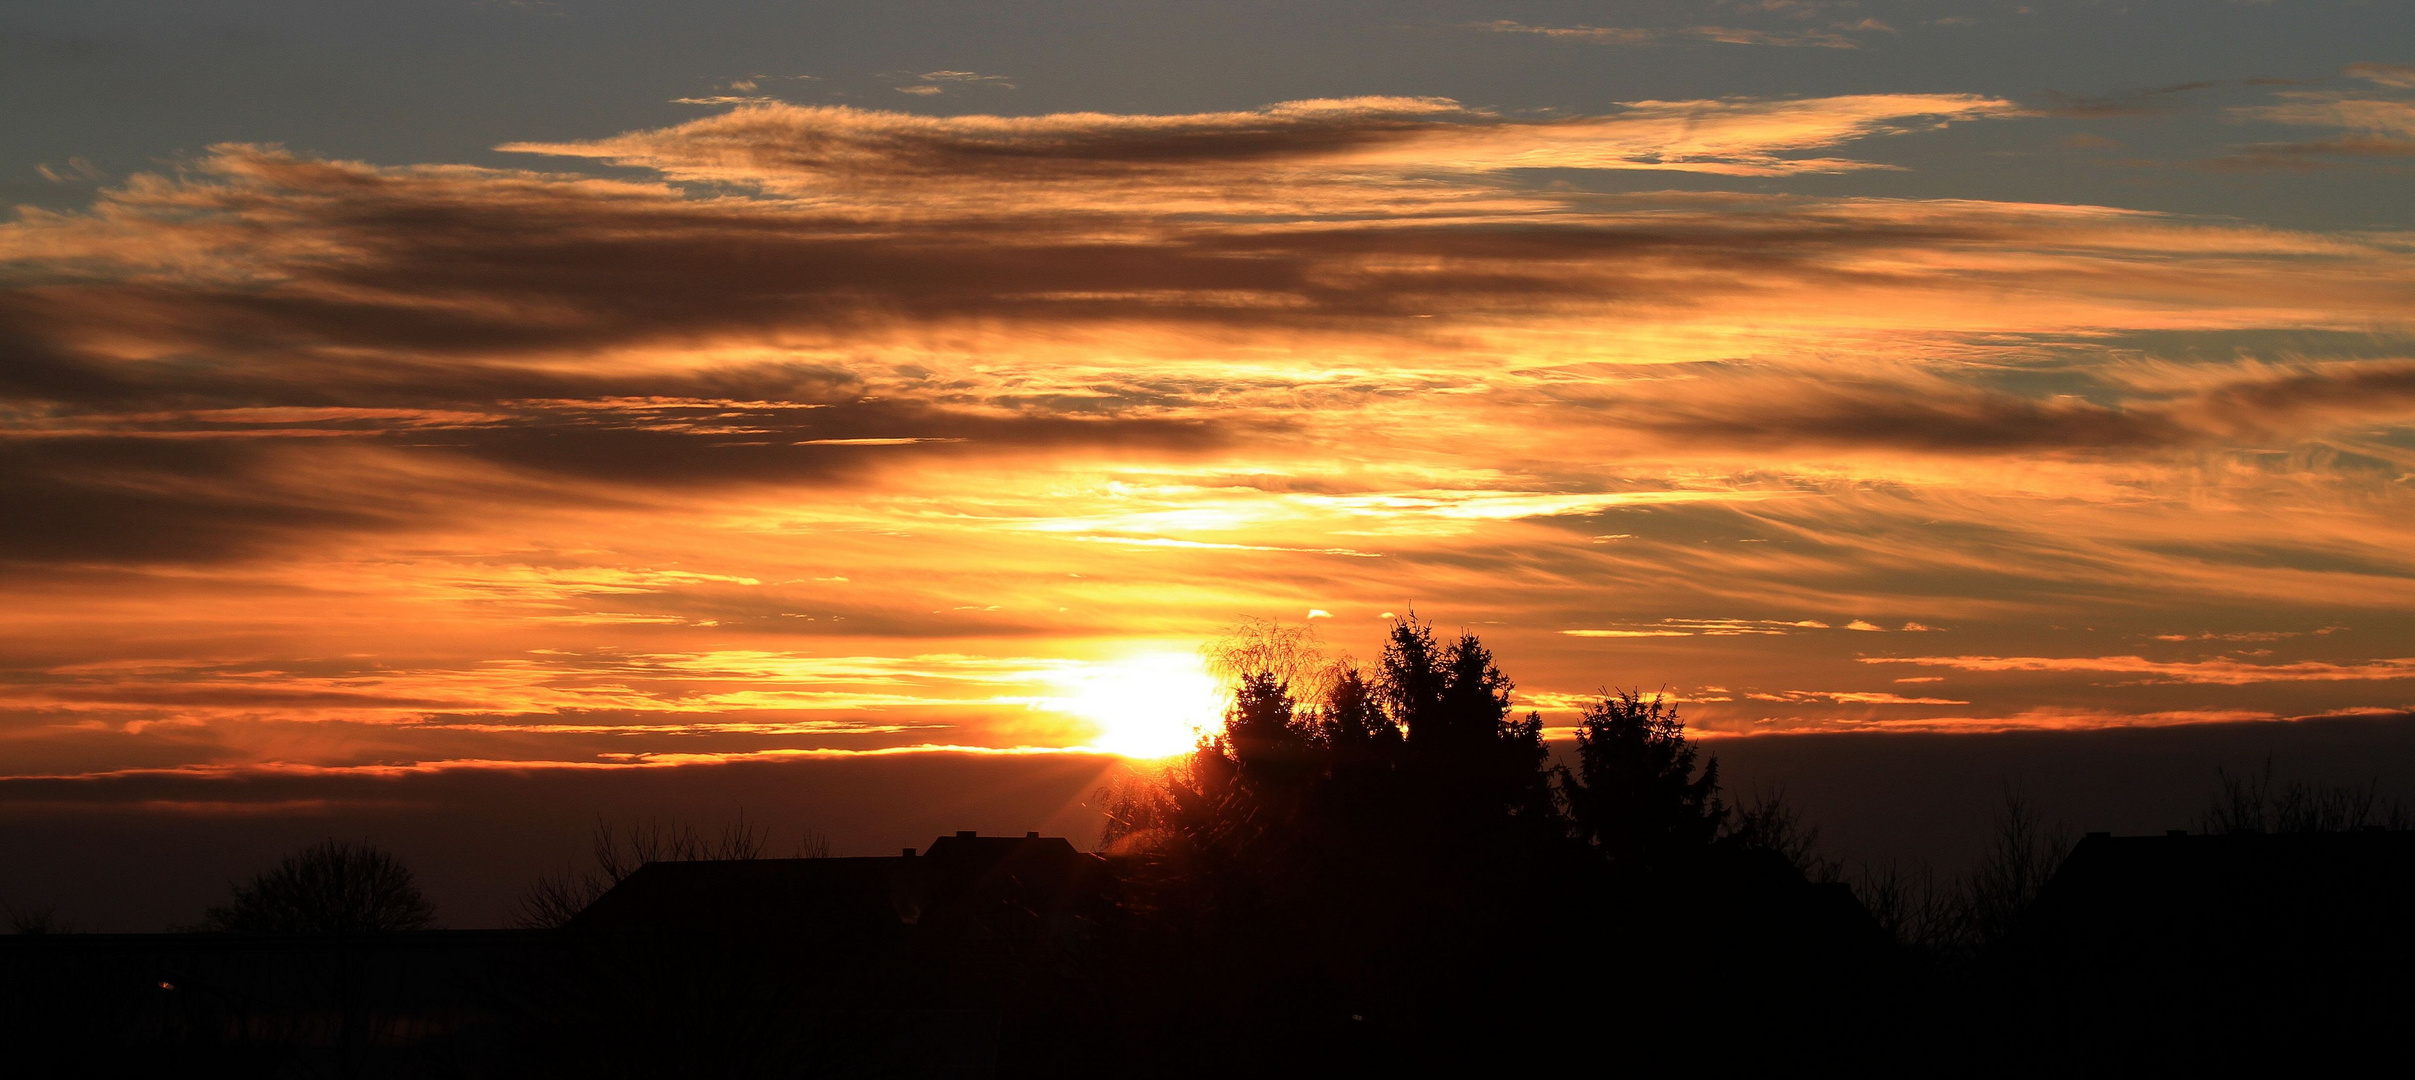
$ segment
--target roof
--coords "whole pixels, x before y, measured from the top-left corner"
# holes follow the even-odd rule
[[[2146,965],[2176,970],[2219,964],[2284,964],[2295,967],[2358,963],[2384,952],[2408,953],[2415,940],[2405,913],[2415,909],[2415,831],[2372,831],[2339,833],[2123,836],[2092,834],[2080,842],[2040,893],[2024,935],[2033,948],[2064,954],[2074,963]]]
[[[1043,919],[1104,895],[1108,884],[1104,861],[1057,837],[984,837],[965,832],[935,840],[925,853],[889,857],[784,859],[647,863],[574,917],[571,928],[756,934],[809,933],[816,936],[883,937],[926,923],[976,923],[995,932],[1008,932],[1002,921]]]
[[[2014,1011],[2006,1029],[2023,1031],[2025,1062],[2007,1071],[2047,1075],[2328,1074],[2345,1072],[2358,1047],[2372,1047],[2375,1033],[2396,1030],[2415,1001],[2415,984],[2404,978],[2415,957],[2415,831],[2303,834],[2088,836],[2067,857],[1999,958],[2012,978],[1998,1001]]]

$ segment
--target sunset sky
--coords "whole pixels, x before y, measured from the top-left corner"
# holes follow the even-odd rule
[[[1245,616],[1312,625],[1330,650],[1371,658],[1394,615],[1479,633],[1552,728],[1602,686],[1665,687],[1700,732],[1997,732],[2401,713],[2415,687],[2415,6],[2376,0],[1727,0],[1567,3],[1231,3],[19,2],[0,15],[0,436],[0,785],[83,780],[687,767],[737,758],[1151,750],[1211,707],[1198,645]]]

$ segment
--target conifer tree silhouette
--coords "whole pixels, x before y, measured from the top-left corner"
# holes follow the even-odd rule
[[[1718,798],[1718,764],[1715,757],[1696,772],[1697,749],[1686,740],[1678,711],[1659,694],[1645,699],[1636,690],[1609,694],[1585,707],[1577,733],[1577,769],[1559,769],[1560,784],[1576,834],[1616,866],[1635,868],[1659,866],[1708,849],[1728,822],[1729,814]]]
[[[1492,654],[1474,635],[1464,633],[1445,647],[1436,642],[1430,624],[1412,616],[1396,621],[1387,640],[1378,687],[1379,697],[1402,728],[1404,762],[1427,800],[1452,818],[1449,827],[1488,829],[1516,818],[1544,828],[1552,810],[1539,715],[1511,718],[1512,681],[1496,667]]]

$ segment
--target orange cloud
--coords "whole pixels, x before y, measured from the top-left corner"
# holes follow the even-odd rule
[[[2346,68],[2345,75],[2369,83],[2372,90],[2294,89],[2277,92],[2278,104],[2231,108],[2232,119],[2334,129],[2338,134],[2331,138],[2311,141],[2253,144],[2213,163],[2234,168],[2305,168],[2329,162],[2415,157],[2415,100],[2388,92],[2415,89],[2415,79],[2403,65],[2359,63]]]
[[[2010,102],[1978,96],[1904,94],[1777,100],[1639,101],[1604,116],[1520,120],[1437,98],[1368,97],[1287,102],[1252,111],[1177,115],[1052,114],[1032,117],[972,116],[936,117],[835,106],[751,105],[673,127],[578,143],[510,142],[502,151],[598,159],[655,170],[680,181],[751,184],[807,197],[847,198],[832,210],[926,212],[931,200],[958,213],[965,206],[951,184],[972,178],[983,185],[1059,185],[1092,198],[1109,198],[1118,186],[1138,184],[1162,198],[1165,188],[1201,187],[1201,198],[1231,198],[1235,207],[1299,196],[1257,190],[1266,181],[1356,187],[1380,201],[1417,195],[1388,189],[1416,172],[1477,173],[1530,168],[1669,170],[1749,176],[1875,168],[1847,159],[1793,157],[1858,139],[2016,113]],[[1079,209],[1072,196],[1037,206],[1039,210]],[[1443,187],[1432,205],[1446,208],[1455,192]],[[1322,189],[1307,198],[1345,197]],[[992,202],[991,213],[1017,208]]]

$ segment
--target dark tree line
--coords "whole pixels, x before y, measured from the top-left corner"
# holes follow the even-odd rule
[[[1582,709],[1574,768],[1550,765],[1538,714],[1512,715],[1513,684],[1474,634],[1438,641],[1429,623],[1403,619],[1392,627],[1379,664],[1372,671],[1345,660],[1322,665],[1301,632],[1270,625],[1244,626],[1221,659],[1235,686],[1225,724],[1167,776],[1113,798],[1106,836],[1108,845],[1243,856],[1319,841],[1381,846],[1385,835],[1412,838],[1420,847],[1485,840],[1591,856],[1623,874],[1677,867],[1720,848],[1783,851],[1795,832],[1791,819],[1770,805],[1737,812],[1722,802],[1716,758],[1702,758],[1670,701],[1632,691],[1606,694]]]
[[[1796,1030],[1840,1030],[1814,990],[1861,985],[1878,928],[1808,880],[1795,860],[1808,854],[1783,807],[1765,804],[1740,813],[1722,801],[1716,762],[1690,742],[1671,702],[1633,692],[1606,695],[1583,709],[1572,763],[1553,766],[1536,715],[1512,710],[1512,683],[1475,635],[1438,638],[1427,622],[1399,620],[1374,666],[1321,662],[1299,632],[1264,624],[1244,629],[1222,658],[1235,693],[1223,727],[1162,776],[1113,799],[1107,842],[1154,870],[1138,877],[1133,907],[1136,977],[1177,993],[1133,997],[1156,1011],[1124,1025],[1161,1045],[1188,1045],[1170,1029],[1212,1030],[1228,1063],[1285,1053],[1344,1068],[1455,1056],[1501,1064],[1551,1048],[1518,1036],[1544,1007],[1579,1009],[1603,1038],[1640,1038],[1639,1049],[1677,1052],[1675,1038],[1707,1035],[1715,1026],[1706,1010],[1741,986],[1803,996],[1758,1018],[1751,1041],[1774,1045]]]

